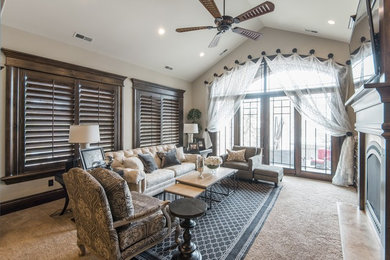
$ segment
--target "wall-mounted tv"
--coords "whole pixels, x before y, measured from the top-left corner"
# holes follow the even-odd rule
[[[379,21],[378,10],[378,1],[368,0],[360,0],[354,20],[353,31],[351,36],[350,45],[351,61],[353,80],[355,89],[360,87],[367,82],[374,82],[378,78],[380,69],[379,66],[378,52],[379,34],[379,27],[376,23]]]

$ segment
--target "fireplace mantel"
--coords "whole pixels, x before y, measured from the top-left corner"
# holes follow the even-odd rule
[[[359,177],[358,178],[358,187],[359,205],[360,209],[366,211],[372,218],[373,224],[377,227],[378,235],[382,245],[384,259],[390,259],[390,176],[390,83],[375,83],[373,84],[367,84],[356,90],[355,94],[347,101],[346,105],[351,105],[356,114],[356,121],[355,128],[359,135],[358,168]],[[373,216],[373,209],[368,198],[373,195],[368,195],[368,193],[373,191],[377,191],[380,198],[380,221],[378,222]],[[373,143],[377,144],[378,155],[377,156],[380,166],[374,170],[367,161],[370,156],[370,150]],[[375,179],[377,186],[371,185]]]

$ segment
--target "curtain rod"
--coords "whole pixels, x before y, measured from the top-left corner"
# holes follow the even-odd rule
[[[254,62],[256,62],[262,57],[254,58],[250,55],[247,55],[248,59]],[[222,68],[226,71],[230,71],[234,68],[232,67],[230,68],[226,66],[225,66]],[[241,63],[237,60],[236,59],[234,63],[238,65],[243,65],[246,63],[244,62]],[[219,74],[215,73],[212,75],[215,77],[221,77],[224,73]],[[334,55],[333,53],[329,53],[328,55],[328,59],[330,59],[334,57]],[[314,49],[311,49],[309,52],[310,55],[312,55],[316,52],[315,51]],[[278,47],[275,52],[278,54],[282,52],[281,51]],[[297,53],[297,48],[293,48],[292,51],[292,53]],[[262,50],[261,54],[262,56],[266,56],[266,52]],[[346,61],[346,65],[350,65],[352,61],[348,60]],[[271,58],[272,58],[276,56],[277,55],[269,55],[266,57]],[[317,57],[320,61],[324,61],[326,59],[318,57]],[[211,83],[212,82],[204,81],[204,84],[207,85]],[[290,56],[293,54],[282,54],[285,56]],[[305,57],[310,56],[308,55],[300,55],[301,57]],[[337,64],[342,65],[344,64],[337,63]]]

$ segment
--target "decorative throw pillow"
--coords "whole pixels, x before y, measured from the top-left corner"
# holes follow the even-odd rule
[[[137,169],[143,171],[144,171],[144,165],[142,161],[137,157],[135,156],[131,156],[133,157],[125,158],[123,160],[123,164],[124,168]]]
[[[239,161],[246,162],[245,155],[246,149],[235,151],[228,149],[227,150],[228,154],[227,161]]]
[[[157,154],[157,152],[153,153],[152,152],[148,152],[144,154],[149,154],[153,157],[155,162],[157,166],[157,168],[161,168],[161,160]]]
[[[180,165],[181,163],[176,156],[176,149],[173,149],[165,153],[163,152],[159,152],[157,153],[160,158],[161,158],[162,162],[162,168],[163,168],[175,165]]]
[[[180,148],[176,148],[176,155],[177,159],[181,161],[182,162],[186,160],[186,158],[184,152],[183,147],[178,147]]]
[[[107,169],[101,168],[94,168],[90,173],[102,186],[104,188],[110,207],[114,222],[115,221],[120,220],[124,218],[132,216],[134,213],[134,208],[130,191],[126,181],[116,173]]]
[[[138,154],[138,157],[142,162],[144,166],[144,171],[147,173],[152,173],[153,171],[158,169],[158,168],[154,159],[151,154]]]

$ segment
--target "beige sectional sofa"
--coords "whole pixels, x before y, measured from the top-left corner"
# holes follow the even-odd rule
[[[155,146],[110,152],[105,153],[106,156],[112,156],[114,160],[111,166],[116,170],[123,170],[123,177],[128,183],[130,190],[153,196],[154,195],[162,192],[167,187],[175,183],[176,178],[192,171],[196,169],[196,162],[200,155],[194,154],[184,154],[184,158],[182,158],[180,165],[176,165],[164,168],[161,168],[161,161],[156,152],[166,152],[175,148],[175,145],[158,145],[160,146]],[[153,156],[158,167],[159,168],[151,173],[145,173],[143,166],[133,166],[134,163],[129,163],[129,158],[136,157],[139,153],[144,154],[148,153]],[[129,164],[130,164],[132,168],[128,168]]]

